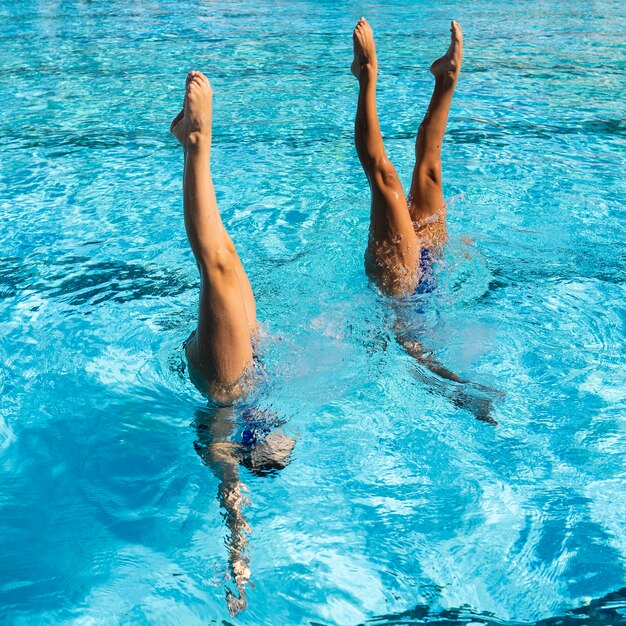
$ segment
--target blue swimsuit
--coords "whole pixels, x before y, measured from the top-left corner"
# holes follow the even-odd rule
[[[242,412],[242,419],[246,426],[241,433],[241,443],[247,447],[251,447],[264,440],[272,430],[285,424],[285,420],[281,419],[277,416],[267,411],[261,410],[256,408],[248,407]]]
[[[437,289],[437,278],[434,265],[436,260],[435,252],[430,248],[422,247],[419,264],[420,268],[420,277],[414,293],[416,295],[422,295],[431,293]]]

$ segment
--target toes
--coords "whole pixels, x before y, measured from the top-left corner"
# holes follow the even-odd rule
[[[362,43],[365,43],[369,39],[373,38],[373,32],[371,27],[367,21],[363,17],[361,22],[360,21],[356,31],[357,34]]]
[[[361,17],[357,23],[354,29],[355,33],[363,29],[364,25],[367,25],[367,22],[364,17]]]
[[[197,72],[193,70],[188,73],[186,80],[186,90],[188,94],[190,88],[194,81],[197,73]]]
[[[196,76],[205,84],[208,85],[209,83],[209,81],[207,77],[201,72],[197,72]]]
[[[451,38],[454,40],[461,41],[462,39],[462,31],[459,23],[453,20],[452,22],[451,20]]]
[[[195,71],[192,76],[188,79],[187,85],[188,91],[192,88],[198,88],[203,89],[210,88],[210,83],[208,78],[201,72]]]
[[[202,72],[195,70],[191,70],[188,74],[186,80],[186,86],[188,90],[191,85],[206,86],[210,86],[210,83],[208,79]]]
[[[204,84],[197,74],[187,82],[186,89],[187,94],[190,95],[192,94],[200,88],[202,88]]]

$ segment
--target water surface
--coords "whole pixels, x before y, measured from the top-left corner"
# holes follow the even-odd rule
[[[0,618],[3,623],[187,624],[214,623],[268,624],[549,623],[576,607],[585,607],[573,623],[619,623],[626,609],[625,457],[626,233],[624,218],[626,23],[620,2],[336,2],[16,2],[0,6],[0,394]],[[181,102],[185,72],[193,68],[206,70],[215,90],[213,171],[220,208],[250,277],[268,336],[264,357],[269,376],[253,401],[287,421],[285,429],[297,441],[291,465],[271,478],[240,470],[248,490],[252,581],[248,610],[232,620],[226,608],[227,536],[217,496],[218,481],[196,452],[194,422],[206,403],[183,374],[180,346],[194,325],[198,278],[182,225],[180,149],[166,131]],[[368,190],[352,145],[356,84],[350,73],[351,29],[361,14],[372,22],[379,46],[379,113],[388,151],[405,182],[409,181],[415,134],[433,85],[427,66],[446,49],[450,18],[459,20],[465,31],[465,59],[444,145],[444,182],[451,240],[441,272],[440,288],[416,322],[427,349],[462,376],[503,390],[507,398],[495,406],[497,429],[479,421],[435,390],[393,337],[394,310],[366,281],[362,260],[368,225]]]

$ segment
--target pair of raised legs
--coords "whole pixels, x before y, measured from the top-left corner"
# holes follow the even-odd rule
[[[460,69],[462,56],[462,36],[460,26],[452,21],[450,48],[445,55],[433,63],[431,70],[435,78],[435,88],[416,140],[416,160],[408,201],[396,172],[385,151],[376,110],[377,59],[372,31],[365,19],[361,19],[353,32],[354,56],[352,71],[360,82],[355,129],[356,148],[370,185],[372,197],[370,231],[366,255],[366,270],[385,294],[399,296],[413,294],[424,272],[423,261],[446,242],[445,207],[441,183],[441,148],[451,101]],[[245,394],[246,376],[252,362],[257,323],[255,302],[251,286],[232,241],[225,229],[219,213],[210,171],[212,112],[212,90],[208,80],[201,72],[193,71],[188,74],[183,108],[172,122],[171,131],[184,148],[184,218],[187,235],[201,275],[201,283],[198,325],[185,344],[191,377],[200,388],[216,399],[225,403]]]
[[[416,157],[408,198],[405,194],[397,173],[386,153],[380,129],[376,105],[377,60],[372,30],[365,19],[361,17],[353,33],[354,55],[352,71],[359,81],[359,92],[355,128],[355,143],[358,155],[369,182],[371,193],[370,226],[365,259],[368,274],[384,293],[391,296],[405,296],[432,291],[434,287],[433,265],[447,240],[446,221],[446,208],[442,187],[441,149],[453,95],[461,68],[463,39],[460,25],[452,20],[450,45],[445,55],[435,61],[429,68],[435,79],[433,94],[417,134],[415,147]],[[481,420],[497,424],[491,415],[492,398],[502,395],[498,391],[463,379],[425,351],[414,333],[407,331],[399,317],[394,327],[397,340],[429,373],[426,379],[420,371],[418,378],[429,384],[431,390],[450,399],[457,405],[468,410]]]
[[[372,29],[365,19],[361,17],[353,33],[354,55],[352,71],[359,81],[359,92],[355,128],[355,144],[359,158],[368,179],[371,191],[371,212],[369,238],[366,253],[366,268],[369,275],[387,295],[397,296],[412,295],[420,285],[432,262],[447,239],[446,228],[446,209],[442,188],[441,149],[452,99],[460,71],[462,58],[462,32],[458,23],[451,22],[451,43],[445,55],[433,63],[430,69],[435,79],[435,86],[428,108],[418,131],[415,148],[416,156],[408,199],[405,194],[396,170],[387,156],[380,129],[376,106],[377,60]]]

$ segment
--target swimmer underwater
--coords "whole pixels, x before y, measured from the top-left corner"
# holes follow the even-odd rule
[[[184,154],[183,199],[185,230],[201,276],[198,324],[184,345],[191,379],[198,388],[216,402],[205,409],[198,411],[195,423],[197,439],[194,445],[197,453],[219,480],[218,495],[228,529],[229,573],[238,593],[226,589],[227,608],[233,616],[247,607],[246,587],[250,582],[249,560],[246,553],[251,529],[244,516],[244,488],[239,475],[240,465],[262,476],[279,470],[288,465],[295,442],[278,428],[282,422],[268,412],[241,404],[254,378],[254,347],[258,332],[255,301],[251,286],[232,241],[222,222],[217,203],[210,168],[212,133],[212,88],[205,74],[192,70],[187,76],[183,106],[170,125],[170,131],[182,145]],[[233,441],[240,420],[246,425]]]
[[[378,67],[373,31],[366,19],[361,17],[353,32],[354,59],[350,68],[359,84],[355,129],[355,148],[370,186],[371,196],[369,235],[365,255],[365,266],[367,274],[383,293],[396,301],[433,292],[437,288],[434,263],[442,256],[447,241],[446,218],[447,209],[443,194],[442,181],[441,150],[452,100],[461,69],[463,53],[463,34],[459,24],[452,20],[450,45],[446,53],[429,66],[435,82],[430,102],[417,134],[415,149],[416,157],[409,193],[407,197],[396,170],[387,155],[380,129],[376,101]],[[435,377],[418,372],[418,378],[429,385],[434,391],[473,413],[477,419],[497,425],[491,414],[493,400],[502,396],[500,391],[464,379],[446,367],[425,350],[403,319],[406,310],[399,307],[394,332],[400,345]]]

